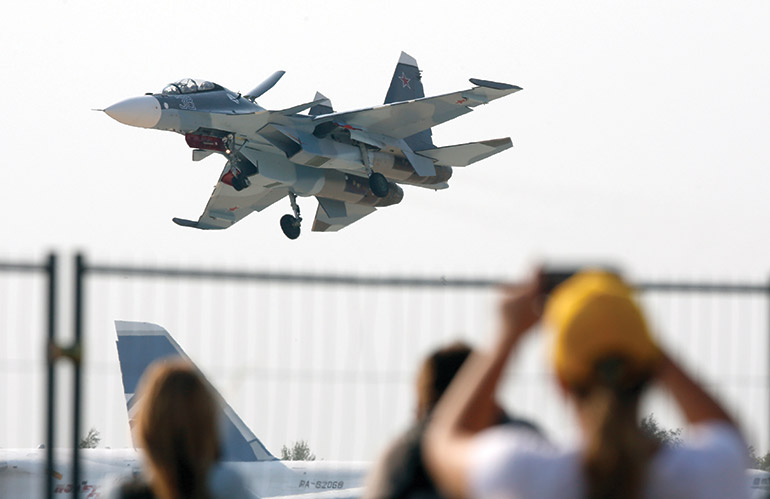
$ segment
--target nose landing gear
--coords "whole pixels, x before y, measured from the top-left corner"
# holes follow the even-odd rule
[[[280,220],[280,225],[282,230],[286,237],[293,240],[299,237],[301,230],[301,223],[302,219],[300,215],[300,210],[296,200],[296,194],[292,192],[289,192],[289,197],[294,215],[288,214],[283,216]]]

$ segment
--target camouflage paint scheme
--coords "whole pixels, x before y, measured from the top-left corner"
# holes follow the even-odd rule
[[[337,231],[382,207],[399,203],[403,198],[402,184],[434,189],[447,189],[453,166],[465,166],[512,147],[510,138],[497,139],[443,147],[433,145],[431,127],[471,112],[472,108],[520,90],[518,86],[473,79],[474,88],[425,99],[419,68],[414,58],[402,52],[383,106],[335,114],[329,100],[318,92],[313,101],[286,110],[268,111],[256,104],[255,99],[271,88],[284,73],[279,71],[249,93],[243,95],[207,81],[186,79],[170,84],[162,92],[124,100],[103,111],[124,124],[183,133],[196,161],[216,152],[226,157],[227,161],[204,212],[197,221],[173,218],[178,225],[203,229],[226,229],[254,211],[260,211],[289,195],[294,212],[291,222],[297,227],[292,239],[299,235],[300,215],[295,196],[314,196],[319,200],[313,231]]]

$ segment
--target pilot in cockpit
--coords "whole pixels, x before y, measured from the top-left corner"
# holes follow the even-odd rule
[[[162,92],[164,94],[187,94],[213,90],[217,87],[213,83],[203,80],[197,80],[189,78],[186,78],[170,84],[165,87]]]

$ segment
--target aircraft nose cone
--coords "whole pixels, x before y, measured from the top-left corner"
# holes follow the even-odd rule
[[[148,128],[153,128],[160,121],[161,115],[161,106],[159,101],[153,96],[142,96],[127,99],[119,102],[105,109],[104,112],[117,121],[127,125]]]

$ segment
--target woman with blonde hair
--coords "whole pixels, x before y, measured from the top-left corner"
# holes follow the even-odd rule
[[[141,379],[139,393],[139,407],[136,419],[135,435],[144,452],[146,476],[141,480],[122,484],[115,497],[124,498],[191,499],[211,499],[217,497],[248,497],[239,476],[216,465],[220,455],[220,443],[217,420],[219,405],[213,393],[195,367],[187,361],[177,360],[157,361],[149,367]]]
[[[740,498],[749,495],[745,480],[745,447],[741,435],[726,411],[654,342],[632,292],[615,274],[599,271],[586,271],[572,277],[554,291],[546,304],[544,317],[552,336],[551,359],[559,384],[576,410],[582,441],[575,448],[557,449],[522,434],[513,427],[485,430],[503,368],[525,334],[540,320],[543,295],[539,276],[523,286],[508,290],[501,306],[502,324],[495,349],[488,354],[473,355],[439,403],[424,442],[427,465],[439,486],[450,496],[537,498]],[[668,390],[695,431],[692,438],[679,447],[663,447],[639,429],[639,399],[652,382],[658,382]]]

